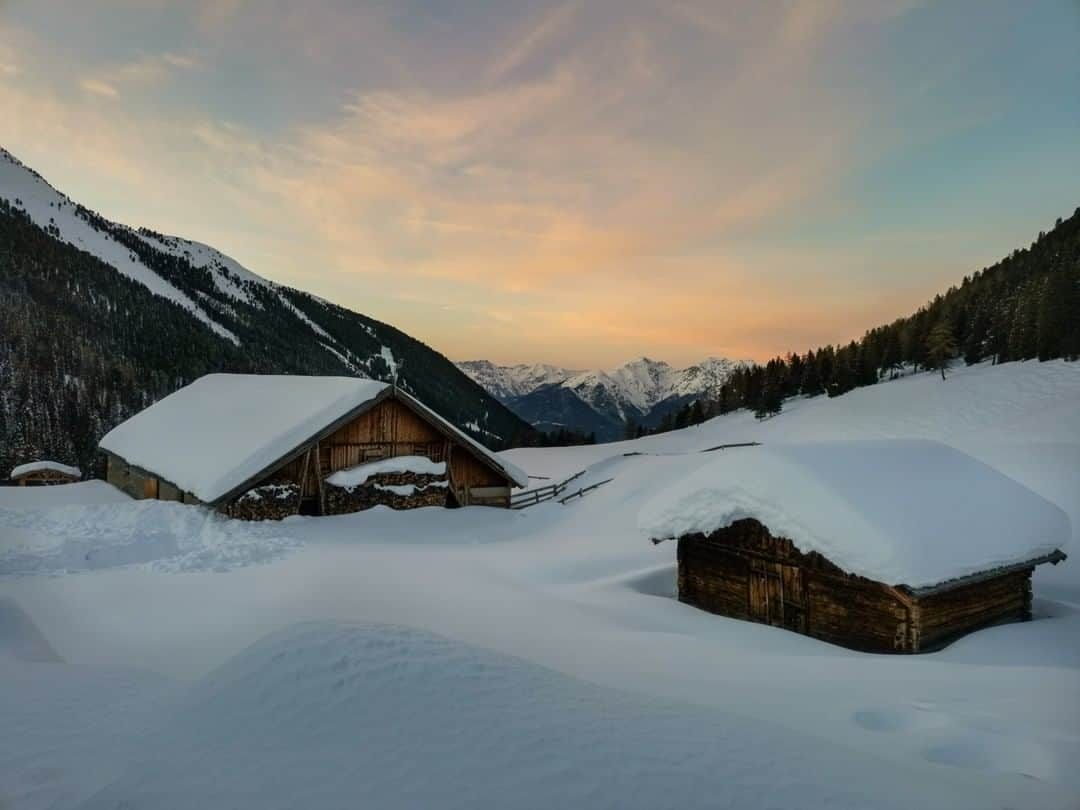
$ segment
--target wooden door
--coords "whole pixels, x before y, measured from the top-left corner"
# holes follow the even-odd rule
[[[144,480],[144,498],[149,499],[156,499],[158,496],[158,479],[151,477]]]
[[[749,572],[749,612],[752,620],[802,633],[807,631],[806,610],[806,600],[801,568],[767,560],[751,558]]]

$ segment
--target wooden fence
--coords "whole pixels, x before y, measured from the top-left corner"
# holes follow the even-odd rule
[[[580,489],[558,500],[560,504],[565,504],[570,500],[577,497],[581,497],[586,494],[596,489],[601,486],[614,480],[614,478],[609,478]]]
[[[562,494],[571,482],[583,475],[586,470],[582,470],[561,482],[520,492],[511,496],[510,507],[514,509],[524,509],[555,498]]]

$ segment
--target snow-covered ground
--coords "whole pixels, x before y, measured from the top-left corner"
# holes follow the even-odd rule
[[[945,382],[926,373],[841,396],[789,402],[780,416],[761,422],[739,412],[687,430],[617,445],[508,452],[529,474],[561,477],[588,467],[575,486],[613,478],[612,482],[564,506],[551,502],[520,512],[486,509],[389,511],[248,525],[172,503],[130,502],[100,481],[40,489],[0,488],[0,799],[4,807],[594,807],[1077,807],[1080,783],[1080,556],[1036,572],[1035,621],[982,630],[935,654],[902,657],[860,654],[769,627],[715,617],[674,601],[674,544],[649,544],[638,532],[638,512],[662,486],[723,459],[727,451],[697,452],[724,442],[908,437],[938,440],[974,456],[1064,509],[1072,523],[1072,552],[1080,529],[1080,364],[1054,362],[957,369]]]

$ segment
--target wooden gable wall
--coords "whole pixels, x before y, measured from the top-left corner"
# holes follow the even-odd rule
[[[318,497],[319,474],[323,479],[334,472],[385,458],[407,455],[423,456],[437,462],[448,461],[449,477],[458,501],[463,504],[476,503],[509,504],[510,485],[505,477],[482,462],[463,446],[454,442],[407,406],[394,399],[386,399],[363,413],[318,443],[318,468],[312,455],[304,454],[290,462],[260,483],[303,482],[302,497]]]

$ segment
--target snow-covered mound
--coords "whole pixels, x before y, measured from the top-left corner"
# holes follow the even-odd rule
[[[925,373],[840,396],[791,401],[780,416],[762,421],[740,411],[696,427],[612,446],[514,450],[508,454],[532,473],[560,479],[584,469],[575,486],[612,481],[564,505],[551,501],[523,511],[475,508],[397,512],[382,507],[339,517],[293,518],[271,525],[230,521],[175,504],[128,501],[101,482],[49,488],[0,487],[0,571],[55,573],[95,568],[77,576],[0,576],[0,593],[15,599],[69,663],[33,664],[0,654],[0,803],[26,810],[74,808],[108,786],[90,806],[214,806],[214,802],[276,806],[626,806],[871,807],[892,801],[912,808],[1075,808],[1080,789],[1080,615],[1076,557],[1035,571],[1033,621],[984,629],[937,653],[917,656],[867,656],[777,628],[708,614],[675,600],[675,543],[650,544],[638,531],[638,513],[664,486],[689,479],[697,469],[798,442],[893,438],[937,440],[978,459],[1061,507],[1080,526],[1080,363],[1049,362],[957,368],[947,381]],[[198,683],[192,697],[145,736],[146,716],[137,683],[101,674],[119,667],[147,667]],[[407,624],[417,632],[331,624],[326,621]],[[763,441],[761,448],[700,453],[715,444]],[[172,574],[237,567],[221,576]],[[288,555],[275,542],[304,547]],[[95,490],[102,502],[80,506]]]
[[[0,596],[0,656],[9,655],[24,661],[39,662],[59,662],[61,659],[35,624],[13,598]]]
[[[416,630],[390,626],[319,622],[295,625],[261,640],[200,681],[161,731],[151,736],[123,776],[81,806],[86,810],[121,807],[158,808],[334,808],[350,806],[381,808],[747,808],[926,807],[925,791],[904,769],[860,759],[860,780],[876,784],[873,792],[851,785],[850,751],[758,725],[724,712],[597,687],[526,662]],[[977,804],[958,795],[956,807]]]
[[[103,482],[86,482],[102,484],[75,501],[53,506],[4,507],[0,499],[0,575],[54,574],[104,569],[139,564],[151,564],[160,571],[223,571],[276,559],[304,545],[301,540],[287,535],[276,523],[254,523],[229,519],[216,512],[172,502],[152,500],[133,501]],[[41,487],[34,490],[72,489],[86,484],[61,487]]]
[[[896,439],[787,444],[734,448],[670,484],[642,508],[638,522],[644,538],[666,539],[696,532],[710,533],[743,518],[756,518],[775,535],[787,537],[804,553],[817,551],[848,572],[884,582],[918,588],[1044,557],[1069,543],[1071,531],[1068,517],[1061,509],[1001,473],[942,443]]]
[[[20,510],[42,510],[65,506],[130,502],[130,497],[104,481],[93,479],[61,486],[39,487],[0,487],[0,509],[5,507]],[[4,544],[0,543],[0,550],[4,549]]]
[[[19,465],[12,469],[10,476],[13,480],[32,473],[48,470],[61,473],[76,478],[81,478],[82,473],[79,468],[50,460],[40,460]]]
[[[349,488],[361,486],[372,476],[387,473],[410,473],[420,475],[446,475],[446,462],[435,462],[424,456],[397,456],[337,471],[327,478],[327,483],[338,487]]]

